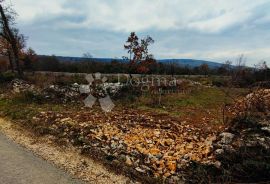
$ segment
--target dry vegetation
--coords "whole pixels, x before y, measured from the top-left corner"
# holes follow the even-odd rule
[[[239,121],[235,119],[244,116],[248,120],[255,107],[258,112],[263,111],[266,123],[262,128],[268,127],[269,121],[269,105],[268,101],[269,90],[256,92],[245,97],[249,90],[242,88],[229,88],[230,96],[223,92],[227,89],[211,86],[211,78],[200,78],[199,81],[206,81],[207,85],[185,79],[181,79],[177,86],[177,92],[173,93],[155,94],[155,89],[142,93],[136,93],[136,89],[121,91],[122,95],[115,96],[115,108],[112,112],[106,113],[102,112],[98,104],[92,108],[85,108],[82,102],[84,97],[68,90],[58,91],[48,99],[44,98],[44,94],[49,95],[55,91],[49,92],[43,89],[50,85],[54,85],[53,90],[66,89],[72,88],[71,83],[86,83],[82,76],[66,76],[30,75],[27,82],[18,83],[14,91],[14,82],[3,83],[1,89],[0,110],[1,116],[8,117],[26,129],[33,131],[38,136],[50,135],[57,138],[57,144],[62,146],[72,144],[84,154],[96,159],[112,170],[122,172],[134,179],[147,183],[167,182],[172,183],[183,181],[196,183],[201,180],[201,183],[217,182],[246,181],[242,178],[232,175],[231,170],[225,167],[233,161],[224,160],[224,155],[217,156],[216,151],[225,153],[231,142],[225,144],[218,143],[232,134],[234,138],[234,150],[239,150],[235,141],[239,142],[244,135],[239,133],[243,129],[238,129],[228,133]],[[268,180],[265,176],[270,171],[264,166],[258,170],[264,171],[264,178],[253,177],[251,181],[261,180]],[[228,121],[224,122],[224,104],[226,104],[225,115]],[[266,153],[270,150],[265,147]],[[234,122],[231,126],[228,122]],[[220,135],[223,131],[227,133]],[[250,113],[246,113],[248,108]],[[262,137],[267,141],[267,137]]]

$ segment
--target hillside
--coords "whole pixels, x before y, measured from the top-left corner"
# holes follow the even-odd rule
[[[215,68],[222,66],[222,64],[220,63],[209,61],[204,60],[188,59],[161,59],[163,60],[158,60],[158,61],[166,63],[177,63],[184,66],[196,67],[202,65],[202,64],[206,64],[210,66],[208,67]]]
[[[210,68],[216,68],[221,66],[223,64],[219,63],[210,61],[203,60],[189,59],[158,59],[159,62],[164,63],[176,63],[180,65],[192,67],[196,67],[202,65],[202,64],[206,64],[209,65]],[[65,62],[70,62],[68,61],[77,62],[82,61],[86,58],[80,57],[72,57],[56,56],[60,61]],[[122,59],[108,58],[92,58],[93,60],[101,62],[110,62],[113,60],[123,61]]]

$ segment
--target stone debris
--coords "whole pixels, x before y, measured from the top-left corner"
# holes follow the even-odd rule
[[[35,88],[34,85],[32,85],[23,80],[17,79],[13,79],[15,80],[11,81],[12,91],[15,93],[19,93],[29,91],[34,91]]]
[[[270,164],[269,156],[270,152],[270,134],[268,130],[270,123],[269,117],[263,121],[259,119],[245,120],[247,119],[237,119],[233,120],[232,126],[228,130],[231,132],[225,132],[221,134],[215,143],[213,143],[214,155],[219,163],[218,162],[218,166],[215,162],[213,165],[217,168],[223,167],[227,168],[227,171],[230,176],[231,177],[236,179],[240,176],[246,175],[249,177],[246,177],[247,181],[252,180],[255,178],[259,179],[260,175],[264,173],[269,176],[270,170],[266,170],[265,165]],[[254,168],[257,176],[250,170],[247,168]],[[268,123],[267,127],[265,124]],[[255,177],[252,179],[250,178]]]
[[[237,101],[230,109],[233,113],[237,115],[238,118],[234,119],[230,124],[229,128],[230,132],[225,132],[221,133],[219,137],[219,141],[215,145],[216,148],[215,153],[217,155],[221,155],[227,151],[233,151],[242,146],[250,147],[255,146],[261,146],[266,149],[269,149],[270,145],[270,139],[269,135],[270,125],[269,119],[270,111],[270,89],[261,89],[253,92],[249,94],[245,97]],[[247,116],[254,117],[249,119],[246,119]]]
[[[63,103],[72,102],[77,102],[81,101],[79,100],[82,95],[82,94],[86,94],[90,93],[97,97],[104,97],[108,95],[114,96],[115,95],[120,92],[124,85],[118,82],[119,83],[109,83],[105,82],[95,86],[84,85],[80,85],[76,83],[69,85],[51,85],[48,87],[41,89],[39,89],[35,86],[24,81],[19,79],[16,79],[11,82],[12,90],[14,93],[31,92],[44,98],[45,99]]]
[[[224,132],[220,134],[221,139],[220,143],[223,144],[225,144],[226,145],[231,143],[232,142],[235,135],[231,133],[225,132]]]
[[[121,82],[113,83],[109,83],[105,82],[107,83],[103,83],[103,88],[111,95],[115,95],[120,92],[120,91],[124,86],[124,84],[119,83]]]
[[[261,112],[270,113],[270,89],[259,89],[261,90],[257,90],[249,94],[244,98],[240,99],[229,109],[233,114],[238,115],[243,115],[244,113],[253,112]]]
[[[234,180],[231,181],[240,181],[244,182],[265,180],[269,180],[270,173],[269,166],[270,162],[269,158],[270,152],[270,112],[269,114],[270,106],[270,89],[265,89],[263,90],[258,90],[248,95],[234,104],[232,108],[237,116],[231,121],[229,127],[227,127],[226,132],[221,133],[213,144],[214,155],[218,163],[212,163],[212,165],[219,169],[222,173],[226,172],[228,176]]]
[[[54,163],[57,167],[62,169],[75,176],[83,180],[85,184],[89,183],[108,184],[112,183],[115,184],[138,184],[141,182],[135,182],[125,176],[121,175],[111,172],[103,165],[88,157],[84,155],[80,154],[79,150],[77,150],[71,145],[63,147],[59,147],[55,142],[56,137],[50,136],[38,137],[22,128],[18,128],[16,124],[14,127],[14,123],[0,118],[0,128],[2,132],[12,140],[35,153],[35,154],[48,161]],[[5,183],[3,180],[1,183]]]
[[[53,112],[41,113],[33,119],[34,124],[36,123],[38,129],[43,126],[50,130],[48,133],[59,137],[80,147],[82,151],[87,153],[89,149],[93,149],[101,151],[110,160],[117,160],[136,170],[137,172],[156,177],[160,177],[166,179],[176,178],[181,173],[181,169],[191,161],[208,162],[213,159],[212,154],[212,143],[216,138],[213,133],[204,133],[198,128],[193,127],[189,125],[183,125],[172,119],[161,119],[150,115],[138,114],[126,110],[123,112],[116,112],[106,115],[102,115],[94,111],[90,110],[90,112],[79,112],[75,114],[66,113],[56,114]],[[162,128],[165,123],[167,125],[165,129]]]
[[[54,99],[58,101],[59,103],[59,101],[64,103],[69,102],[74,102],[79,100],[80,94],[79,90],[80,86],[76,83],[74,84],[69,86],[67,85],[62,86],[58,85],[51,85],[47,88],[43,89],[41,93],[44,98],[47,99]]]

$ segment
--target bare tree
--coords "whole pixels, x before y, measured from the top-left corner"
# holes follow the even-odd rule
[[[210,70],[208,64],[202,64],[203,65],[200,65],[199,69],[206,77],[207,75],[208,74]]]
[[[226,61],[225,61],[223,65],[226,71],[226,74],[229,75],[230,75],[232,68],[232,61],[228,60]]]
[[[246,59],[244,55],[242,54],[236,59],[235,63],[235,67],[236,66],[238,70],[239,68],[239,70],[244,68],[246,64]]]
[[[242,53],[236,60],[235,63],[234,69],[232,73],[232,83],[236,85],[240,85],[243,81],[244,75],[245,77],[246,67],[246,59]]]
[[[254,65],[256,71],[261,71],[259,72],[263,74],[263,79],[265,82],[268,78],[268,72],[269,68],[266,62],[267,61],[260,61],[259,63]]]
[[[14,25],[14,20],[15,14],[13,10],[9,7],[4,8],[2,2],[3,4],[3,0],[2,0],[0,6],[0,27],[1,25],[0,35],[9,45],[10,43],[10,50],[12,54],[18,73],[20,77],[23,77],[23,71],[21,67],[20,66],[20,61],[19,57],[20,53],[20,47],[25,40],[23,36],[19,34],[19,33],[18,29],[13,28],[12,25]],[[18,41],[21,40],[21,43]]]
[[[12,46],[9,41],[5,39],[2,37],[0,37],[0,55],[8,57],[10,68],[12,71],[13,73],[14,71],[14,58],[12,50]],[[24,53],[24,49],[26,46],[26,39],[24,35],[18,33],[18,32],[15,28],[14,30],[14,34],[17,41],[18,55],[20,60],[21,59],[23,58],[25,54]]]
[[[11,69],[13,73],[14,71],[14,67],[12,55],[11,47],[9,43],[4,39],[1,36],[0,41],[0,55],[2,56],[4,56],[8,57],[10,69]]]
[[[83,53],[83,58],[90,59],[94,58],[93,57],[93,55],[89,52],[85,52],[87,53]]]

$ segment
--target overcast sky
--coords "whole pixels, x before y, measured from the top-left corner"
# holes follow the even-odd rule
[[[151,52],[158,58],[185,58],[202,59],[220,62],[230,59],[233,60],[242,53],[246,56],[248,65],[252,65],[261,60],[265,60],[270,64],[270,0],[76,0],[12,0],[13,5],[19,16],[17,22],[21,32],[29,37],[28,46],[33,47],[38,54],[51,54],[67,56],[82,56],[83,53],[89,52],[95,57],[122,57],[125,53],[123,45],[131,31],[135,31],[140,36],[151,35],[156,42],[151,48]]]

